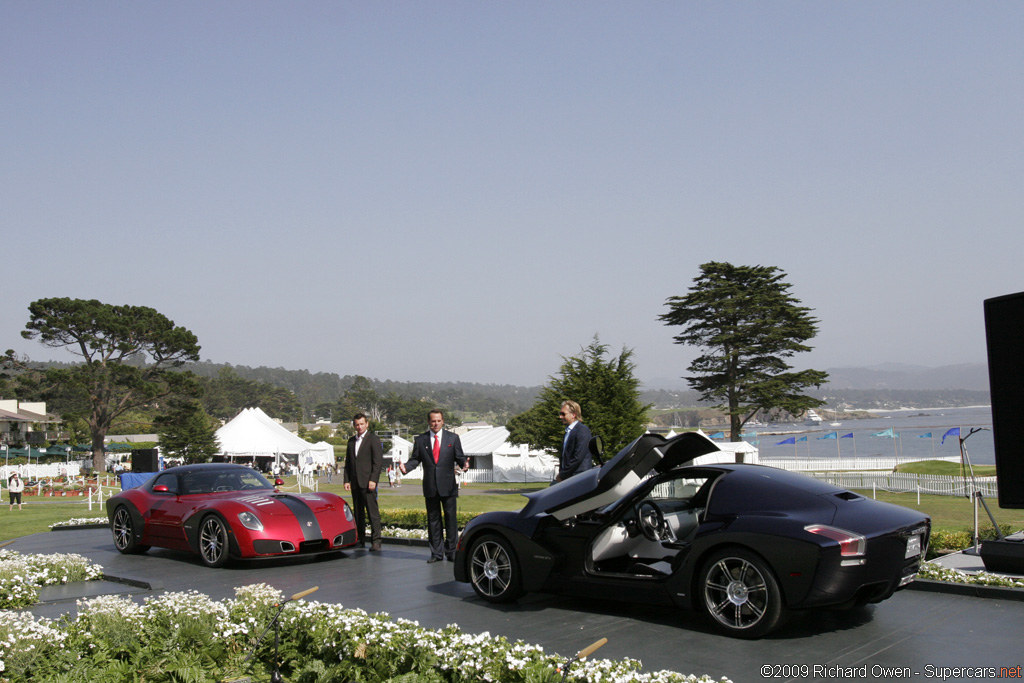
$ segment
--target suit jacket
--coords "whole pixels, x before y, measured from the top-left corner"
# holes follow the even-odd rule
[[[343,483],[349,483],[354,487],[367,489],[370,481],[379,482],[381,471],[383,467],[383,450],[381,440],[374,434],[367,432],[364,436],[358,453],[355,453],[356,436],[350,437],[347,444]]]
[[[441,431],[439,461],[435,464],[432,452],[433,446],[433,433],[429,430],[415,438],[411,454],[405,466],[408,472],[419,465],[423,465],[423,492],[425,497],[446,496],[458,496],[458,489],[455,474],[456,463],[461,469],[469,460],[464,454],[459,436],[446,430]]]
[[[581,422],[577,421],[565,439],[559,459],[559,477],[563,480],[591,468],[592,464],[591,456],[589,452],[589,442],[591,438],[591,433],[588,427]]]

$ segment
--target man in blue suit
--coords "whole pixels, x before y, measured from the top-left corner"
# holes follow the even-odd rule
[[[559,416],[566,428],[561,451],[559,457],[559,471],[555,481],[563,481],[574,475],[587,470],[593,466],[589,449],[589,443],[591,436],[590,429],[579,420],[582,418],[580,405],[574,401],[566,400],[561,404]]]
[[[464,454],[459,436],[444,429],[444,420],[442,411],[435,409],[428,414],[428,431],[416,437],[408,461],[399,465],[401,472],[405,474],[419,465],[423,466],[423,486],[428,522],[428,534],[431,556],[426,562],[431,563],[444,559],[454,560],[457,541],[457,507],[458,487],[456,479],[456,468],[465,471],[469,469],[469,459]]]

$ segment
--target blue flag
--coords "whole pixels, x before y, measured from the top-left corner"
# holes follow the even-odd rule
[[[852,432],[840,437],[841,438],[853,438],[853,434]]]
[[[885,430],[872,434],[873,437],[877,437],[896,438],[892,428],[890,428]]]
[[[725,436],[724,432],[723,431],[719,431],[715,433],[710,435],[709,438],[713,439],[720,438],[724,438]]]
[[[806,442],[807,440],[807,436],[803,436],[796,440],[799,442]]]
[[[960,437],[960,427],[956,427],[950,429],[944,434],[940,443],[944,444],[945,439],[950,436],[955,436]]]
[[[837,432],[833,432],[817,438],[817,440],[835,440],[839,437]]]
[[[917,438],[932,438],[932,434],[933,433],[929,432],[918,436],[920,437]]]
[[[796,443],[796,439],[795,437],[791,437],[789,438],[784,440],[776,443],[775,445],[795,444]]]

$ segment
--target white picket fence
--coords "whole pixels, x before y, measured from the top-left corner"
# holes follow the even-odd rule
[[[894,492],[912,492],[939,495],[968,497],[975,488],[987,497],[998,498],[997,477],[975,477],[973,481],[959,476],[933,475],[894,472],[896,466],[904,463],[917,462],[920,458],[875,457],[847,458],[787,458],[761,457],[760,464],[788,470],[802,472],[814,478],[847,489],[867,489]],[[960,462],[957,455],[931,459],[951,462]]]
[[[894,492],[912,492],[939,495],[968,497],[976,487],[984,496],[994,499],[998,497],[997,477],[975,477],[973,481],[961,477],[904,473],[867,472],[845,471],[843,472],[824,472],[806,473],[814,478],[845,489],[867,489]]]
[[[761,456],[758,461],[760,464],[792,471],[814,472],[818,471],[881,470],[893,470],[899,465],[915,462],[919,462],[922,458],[880,457],[805,458],[770,457]],[[928,459],[949,462],[959,462],[959,456],[946,456]]]

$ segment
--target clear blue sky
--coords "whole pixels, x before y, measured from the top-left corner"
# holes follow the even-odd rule
[[[39,359],[74,359],[20,338],[31,300],[58,295],[153,307],[197,334],[205,360],[395,379],[540,384],[597,333],[613,348],[634,347],[638,376],[647,381],[683,375],[695,352],[671,343],[674,331],[656,321],[668,296],[684,294],[704,261],[773,265],[787,272],[795,294],[820,317],[820,333],[797,366],[822,368],[895,362],[932,366],[985,361],[982,300],[1024,289],[1024,4],[1003,2],[362,2],[20,2],[0,0],[0,224],[4,271],[0,301],[0,345]]]

